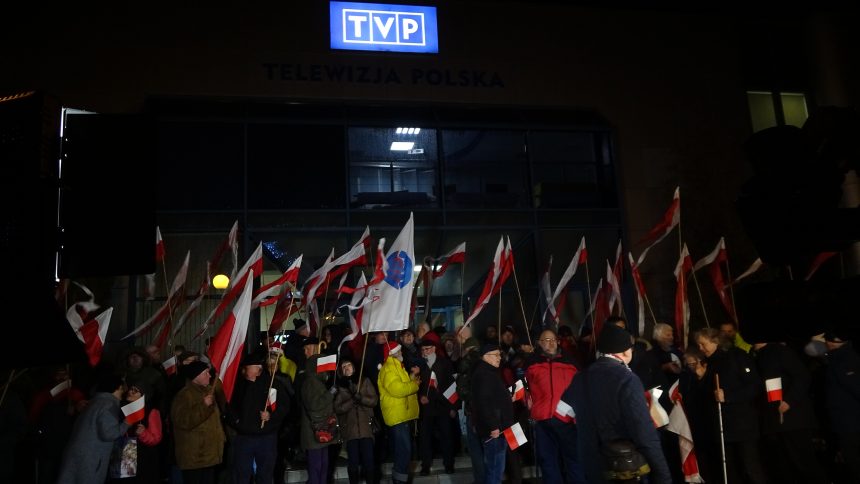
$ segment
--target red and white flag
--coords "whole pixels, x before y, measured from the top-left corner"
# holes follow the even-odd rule
[[[229,287],[227,292],[196,334],[193,339],[197,339],[204,334],[210,325],[214,325],[217,320],[220,316],[233,301],[248,288],[252,288],[253,284],[248,284],[248,282],[259,276],[263,271],[262,248],[262,241],[257,247],[245,264],[238,272],[234,278],[231,278]],[[249,299],[249,311],[251,301]]]
[[[157,225],[156,228],[156,239],[155,262],[163,262],[165,255],[165,246],[160,229]]]
[[[145,396],[141,396],[140,398],[121,407],[121,409],[125,417],[125,422],[129,425],[133,425],[143,420],[145,415]]]
[[[514,450],[528,442],[520,423],[515,423],[513,426],[504,430],[503,433],[509,446],[511,450]]]
[[[333,354],[328,356],[322,356],[317,360],[316,373],[324,373],[330,371],[336,371],[337,367],[337,354]]]
[[[749,268],[731,282],[730,285],[734,285],[751,275],[758,271],[764,264],[761,258],[757,258],[750,266]]]
[[[252,309],[268,306],[277,302],[284,291],[295,287],[301,267],[303,255],[299,255],[279,278],[261,287],[254,293],[254,297],[252,301]]]
[[[360,238],[352,247],[349,251],[332,261],[333,268],[330,272],[329,276],[329,280],[333,279],[345,273],[352,267],[367,264],[366,252],[370,242],[370,234],[369,227],[367,227]]]
[[[487,275],[482,291],[476,301],[472,312],[461,328],[468,326],[478,315],[486,305],[494,293],[494,289],[503,271],[506,259],[506,253],[504,241],[504,237],[501,237],[497,246],[492,264]]]
[[[545,270],[541,278],[539,285],[540,296],[546,306],[543,316],[542,322],[545,322],[547,314],[551,317],[552,321],[558,321],[558,314],[553,304],[552,296],[553,296],[551,287],[550,274],[553,260],[553,256],[551,254]]]
[[[645,332],[645,289],[638,266],[634,260],[632,253],[628,252],[628,258],[635,287],[637,296],[637,310],[638,334],[643,335]]]
[[[172,310],[180,304],[184,297],[184,286],[186,281],[190,256],[190,251],[188,251],[182,265],[176,275],[171,286],[167,299],[163,305],[147,320],[130,333],[123,337],[122,340],[137,336],[148,332],[159,323],[170,318]]]
[[[429,388],[433,388],[434,389],[438,387],[438,381],[435,373],[436,372],[431,370],[430,377],[428,385]]]
[[[85,349],[90,365],[94,367],[98,364],[101,358],[113,309],[112,307],[107,309],[94,318],[84,323],[80,328],[80,333],[83,338]]]
[[[84,339],[80,331],[81,326],[83,325],[85,320],[91,319],[90,313],[94,312],[101,307],[94,302],[94,294],[85,286],[76,282],[72,282],[81,289],[88,298],[87,300],[74,303],[67,309],[66,318],[79,340],[83,343]]]
[[[506,243],[502,271],[493,289],[493,294],[498,294],[506,281],[514,271],[514,256],[509,236],[506,236]]]
[[[603,324],[610,315],[608,303],[607,292],[604,287],[604,283],[603,278],[601,278],[593,295],[589,310],[585,317],[591,316],[593,324],[592,332],[593,336],[591,345],[596,345],[596,339],[602,331]]]
[[[267,399],[267,405],[273,412],[276,411],[277,403],[277,388],[270,388]]]
[[[704,482],[699,473],[697,459],[691,430],[683,405],[682,397],[678,389],[678,381],[676,381],[669,390],[671,399],[674,403],[673,408],[669,416],[669,423],[666,428],[671,432],[678,434],[681,462],[684,475],[684,482],[691,483],[702,483]]]
[[[228,400],[232,397],[232,393],[236,380],[236,376],[247,336],[251,306],[253,284],[245,284],[243,290],[231,312],[212,339],[208,352],[208,356],[222,382],[224,393]],[[255,270],[250,266],[246,273],[248,278],[254,278]]]
[[[67,379],[51,388],[50,393],[51,397],[54,398],[63,393],[71,389],[71,379]]]
[[[606,268],[607,272],[606,277],[606,290],[608,293],[608,305],[610,314],[614,313],[616,308],[621,308],[621,304],[620,285],[612,266],[609,265],[608,259]]]
[[[413,270],[415,258],[414,251],[414,220],[411,212],[410,217],[390,247],[382,263],[381,270],[384,279],[367,288],[367,296],[370,300],[364,312],[364,319],[366,323],[367,331],[373,332],[380,331],[397,331],[410,327],[410,311],[415,275]]]
[[[454,249],[448,253],[434,260],[433,264],[434,268],[432,275],[435,279],[441,277],[446,271],[451,264],[462,263],[465,261],[466,251],[466,242],[462,242]]]
[[[693,266],[686,244],[684,244],[682,248],[679,260],[674,271],[677,282],[675,300],[675,330],[676,338],[680,339],[679,346],[683,351],[688,340],[690,311],[687,293],[687,277]]]
[[[566,288],[568,283],[576,273],[579,265],[586,263],[588,255],[586,246],[585,237],[583,236],[575,253],[568,266],[562,276],[555,290],[552,295],[551,305],[553,305],[556,316],[556,321],[565,303],[567,293]],[[546,319],[546,311],[543,318]]]
[[[524,384],[522,380],[517,380],[514,385],[508,388],[511,393],[512,397],[512,402],[515,402],[524,399],[525,395]]]
[[[659,428],[668,425],[670,421],[669,416],[665,410],[659,402],[659,399],[662,395],[663,391],[656,387],[645,392],[646,403],[648,406],[650,415],[655,428]]]
[[[176,374],[177,370],[176,365],[176,356],[174,356],[162,362],[162,366],[165,371],[167,375],[171,375]]]
[[[443,396],[452,404],[454,404],[458,401],[459,397],[457,391],[457,386],[455,381],[443,392]]]
[[[554,410],[553,416],[562,421],[566,423],[570,423],[575,421],[575,413],[573,408],[563,400],[560,399],[557,404]]]
[[[678,186],[674,193],[672,202],[667,210],[658,224],[653,227],[643,239],[639,241],[639,244],[648,244],[644,249],[637,260],[637,265],[641,266],[649,250],[655,245],[664,239],[680,222],[680,190]]]
[[[726,277],[723,275],[722,264],[728,264],[727,253],[724,239],[722,236],[713,251],[695,264],[693,270],[696,271],[708,266],[708,271],[713,285],[718,295],[722,305],[730,317],[734,319],[734,310],[726,282]]]
[[[783,400],[782,389],[782,381],[780,376],[775,378],[767,379],[765,383],[767,394],[767,402],[778,402]]]

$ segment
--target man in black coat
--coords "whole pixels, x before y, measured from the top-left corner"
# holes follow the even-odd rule
[[[645,458],[651,470],[649,483],[658,484],[668,484],[672,482],[667,463],[662,451],[660,441],[649,413],[641,382],[628,366],[632,358],[633,337],[625,330],[607,323],[597,338],[597,349],[603,354],[585,371],[575,377],[561,399],[573,407],[577,421],[579,458],[584,467],[588,483],[607,483],[601,445],[617,440],[629,440]]]
[[[471,378],[470,401],[475,433],[483,444],[484,482],[488,484],[501,484],[505,466],[506,440],[501,434],[515,422],[511,395],[502,378],[499,368],[501,361],[501,351],[496,343],[484,343],[481,347],[481,359],[474,368]]]
[[[810,375],[803,363],[791,348],[781,343],[759,341],[767,337],[753,334],[747,337],[747,341],[753,344],[754,355],[758,369],[767,391],[773,389],[761,402],[760,411],[761,429],[764,443],[763,448],[766,463],[770,463],[770,475],[779,482],[826,483],[828,479],[815,454],[813,435],[817,427],[812,402],[809,395]]]
[[[421,366],[421,376],[418,395],[420,406],[419,431],[419,453],[422,462],[421,475],[428,475],[432,464],[433,456],[433,448],[432,444],[434,429],[437,431],[442,453],[445,473],[450,474],[454,473],[454,448],[452,444],[452,425],[451,421],[457,414],[457,408],[443,394],[454,381],[452,364],[446,357],[437,355],[437,339],[428,338],[429,332],[419,345],[425,364]]]
[[[238,433],[233,441],[234,458],[233,471],[234,482],[248,483],[253,474],[253,464],[257,466],[255,481],[259,484],[272,484],[277,453],[277,437],[280,426],[287,413],[289,398],[286,390],[278,380],[272,380],[270,374],[264,367],[267,362],[267,355],[260,352],[245,356],[241,364],[241,373],[243,378],[238,379],[229,405],[228,424]],[[270,394],[273,398],[274,405],[269,399]],[[271,381],[274,392],[270,392]]]
[[[828,332],[824,337],[827,348],[826,399],[831,422],[831,428],[838,438],[840,450],[843,456],[851,482],[860,482],[860,357],[846,337],[835,332]]]

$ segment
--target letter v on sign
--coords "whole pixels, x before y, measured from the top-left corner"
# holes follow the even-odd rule
[[[388,17],[383,25],[382,19],[378,16],[374,16],[373,19],[377,27],[383,38],[387,39],[390,31],[396,17],[392,16]]]

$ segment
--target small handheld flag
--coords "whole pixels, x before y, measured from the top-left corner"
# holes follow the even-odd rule
[[[453,404],[457,402],[459,397],[457,393],[457,386],[455,381],[443,392],[443,395],[449,402]]]
[[[435,371],[431,371],[428,386],[428,388],[434,388],[434,389],[438,387],[438,381],[436,376]]]
[[[176,355],[162,362],[162,366],[168,375],[172,375],[176,373]]]
[[[327,356],[321,357],[317,360],[317,373],[322,373],[330,371],[336,371],[337,354]]]
[[[554,416],[565,423],[569,423],[574,422],[575,418],[575,413],[572,407],[563,400],[560,399],[554,411]]]
[[[141,396],[138,400],[129,403],[121,408],[122,411],[125,416],[125,420],[128,425],[132,425],[143,420],[145,413],[145,396]]]
[[[767,394],[767,398],[768,402],[778,402],[783,400],[782,391],[782,386],[781,377],[766,379],[765,383]]]
[[[511,427],[503,431],[504,435],[511,450],[515,450],[520,446],[528,442],[528,441],[519,422]]]
[[[512,403],[523,399],[525,395],[524,385],[522,380],[517,380],[514,385],[508,388],[512,395]]]
[[[276,401],[277,403],[277,389],[273,388],[269,388],[269,395],[267,399],[267,406],[273,411],[275,411],[277,406]]]

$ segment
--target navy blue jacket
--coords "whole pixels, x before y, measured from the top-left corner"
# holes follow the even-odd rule
[[[837,433],[851,433],[860,432],[860,356],[849,343],[842,347],[827,353],[827,405],[833,431]]]
[[[790,407],[788,411],[783,414],[783,419],[780,424],[778,408],[780,402],[767,402],[766,396],[762,398],[761,413],[761,426],[763,434],[769,434],[792,431],[803,429],[813,429],[817,427],[812,401],[809,392],[811,380],[809,372],[795,352],[791,348],[779,343],[770,343],[759,350],[755,350],[754,354],[763,385],[768,379],[781,378],[782,388],[782,398]]]
[[[600,357],[587,370],[574,377],[572,382],[561,398],[574,408],[577,420],[579,461],[583,464],[588,483],[604,483],[603,457],[600,452],[600,443],[618,439],[630,439],[646,459],[651,469],[651,482],[655,484],[671,484],[671,477],[658,434],[651,419],[644,396],[644,390],[640,380],[625,364],[611,357]]]

